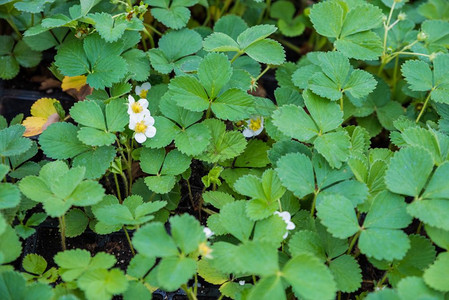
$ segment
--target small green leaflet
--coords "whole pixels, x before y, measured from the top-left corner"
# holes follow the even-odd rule
[[[175,29],[179,29],[185,26],[190,18],[190,10],[187,8],[194,5],[200,0],[145,0],[144,2],[149,5],[155,7],[151,9],[151,14],[159,21],[168,27]]]
[[[285,60],[285,52],[282,46],[277,41],[267,38],[270,35],[278,29],[272,25],[258,25],[249,28],[239,34],[236,40],[222,32],[216,32],[206,37],[203,43],[204,50],[218,52],[235,52],[239,55],[244,53],[253,59],[261,63],[276,65],[282,64]]]

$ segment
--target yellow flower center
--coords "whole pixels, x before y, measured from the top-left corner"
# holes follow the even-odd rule
[[[135,127],[135,132],[138,133],[145,133],[146,129],[147,129],[147,125],[143,122],[145,121],[140,121],[142,122],[138,122]]]
[[[250,119],[249,129],[253,131],[256,131],[260,129],[262,125],[262,122],[260,118],[256,118],[258,119]]]
[[[139,96],[142,98],[146,98],[148,92],[149,91],[144,89],[140,92]]]
[[[212,249],[204,242],[200,244],[198,248],[200,254],[204,257],[211,258]]]
[[[134,102],[131,106],[132,111],[135,113],[139,113],[143,111],[143,107],[137,102]]]

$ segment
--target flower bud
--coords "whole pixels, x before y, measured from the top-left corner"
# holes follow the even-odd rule
[[[399,12],[398,19],[399,21],[403,21],[406,20],[406,16],[407,18],[406,14],[401,12],[400,14]]]
[[[427,38],[428,37],[426,33],[424,32],[419,32],[417,36],[417,40],[420,41],[425,41]]]

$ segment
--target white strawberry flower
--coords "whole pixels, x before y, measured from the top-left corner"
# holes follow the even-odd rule
[[[127,112],[130,116],[130,118],[135,116],[136,117],[140,117],[146,114],[149,114],[148,107],[148,101],[145,99],[141,99],[137,101],[130,95],[128,97],[128,108]]]
[[[135,136],[134,134],[135,140],[139,143],[144,143],[147,138],[151,138],[155,136],[156,132],[156,128],[153,126],[155,121],[153,117],[151,117],[150,112],[146,109],[146,113],[141,115],[130,115],[129,128],[135,132]]]
[[[291,216],[289,212],[287,211],[281,212],[277,211],[273,214],[280,216],[286,224],[286,228],[287,232],[284,234],[283,239],[286,239],[288,235],[288,231],[291,230],[295,229],[295,225],[292,221],[291,223]]]
[[[214,232],[212,231],[207,227],[206,226],[203,230],[204,233],[207,239],[208,239],[214,235]]]
[[[151,89],[151,84],[148,82],[146,82],[139,86],[136,86],[135,89],[135,94],[136,94],[142,98],[146,98],[147,96],[148,91]]]
[[[247,126],[242,132],[244,136],[248,138],[253,137],[259,135],[262,131],[264,127],[263,126],[263,117],[257,117],[246,120]]]
[[[242,286],[245,285],[246,282],[244,280],[241,280],[237,283],[240,283],[238,284]]]

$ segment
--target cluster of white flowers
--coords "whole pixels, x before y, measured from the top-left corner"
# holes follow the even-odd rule
[[[283,239],[286,239],[288,235],[288,231],[291,230],[295,229],[295,225],[292,221],[291,223],[291,216],[289,212],[287,211],[281,212],[277,211],[273,214],[280,216],[286,224],[286,228],[287,232],[284,234]]]
[[[247,126],[242,132],[244,136],[248,138],[256,136],[260,134],[263,130],[263,117],[254,117],[246,121],[247,125]]]
[[[148,109],[148,101],[149,100],[145,99],[149,89],[151,88],[151,84],[147,82],[140,86],[136,86],[135,92],[142,98],[137,101],[129,94],[128,101],[128,113],[130,118],[129,121],[129,128],[135,132],[134,139],[139,143],[145,142],[147,138],[151,138],[155,136],[156,132],[156,128],[153,126],[155,122]]]

